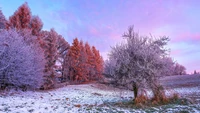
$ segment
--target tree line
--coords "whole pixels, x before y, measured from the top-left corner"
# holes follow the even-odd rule
[[[58,34],[54,29],[49,30],[51,31],[42,30],[43,24],[41,19],[37,16],[31,14],[31,11],[27,3],[25,3],[20,6],[8,20],[6,19],[1,10],[0,11],[0,85],[1,89],[5,89],[7,87],[16,87],[34,89],[48,89],[55,88],[57,84],[68,82],[79,83],[89,81],[98,80],[102,78],[103,66],[103,59],[99,51],[95,46],[91,46],[88,42],[84,42],[76,37],[71,45],[65,40],[63,36]]]

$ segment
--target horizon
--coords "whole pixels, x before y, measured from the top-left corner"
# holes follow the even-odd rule
[[[129,26],[134,25],[135,31],[138,31],[141,35],[145,35],[150,36],[150,34],[156,37],[167,35],[171,39],[167,47],[171,49],[171,54],[169,55],[179,63],[185,66],[188,74],[193,73],[195,69],[198,73],[200,71],[200,67],[198,64],[200,55],[200,51],[198,50],[198,46],[200,43],[200,24],[199,20],[200,18],[200,14],[198,15],[199,8],[200,2],[197,0],[188,1],[186,0],[184,2],[181,0],[175,1],[171,0],[167,1],[157,0],[141,1],[137,0],[131,1],[115,0],[107,1],[101,0],[73,1],[59,0],[61,1],[49,0],[38,1],[30,0],[20,0],[14,1],[9,0],[5,1],[0,1],[0,7],[7,20],[23,3],[27,2],[30,8],[33,15],[38,15],[41,19],[43,23],[43,30],[49,30],[53,28],[60,34],[65,38],[65,40],[71,44],[73,39],[77,37],[78,38],[88,42],[92,45],[96,46],[100,52],[104,59],[107,59],[107,53],[111,50],[110,46],[115,46],[115,44],[121,42],[123,38],[121,37],[124,32],[126,32]]]

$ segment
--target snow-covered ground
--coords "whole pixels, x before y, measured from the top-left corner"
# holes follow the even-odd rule
[[[97,106],[104,103],[105,102],[113,102],[118,101],[124,99],[128,99],[132,98],[133,93],[129,91],[116,89],[117,88],[110,88],[104,85],[98,84],[85,84],[81,85],[70,85],[63,88],[61,88],[49,91],[34,92],[30,91],[26,92],[13,92],[6,96],[6,94],[1,94],[0,99],[0,112],[17,113],[17,112],[22,113],[32,112],[33,113],[58,113],[79,112],[78,110],[83,108],[84,107],[88,107]]]
[[[100,84],[94,83],[89,84],[75,85],[69,85],[65,87],[57,89],[46,91],[39,91],[15,92],[11,91],[10,93],[0,93],[0,113],[91,113],[95,112],[104,113],[102,112],[109,113],[115,113],[117,112],[122,113],[136,112],[140,113],[147,112],[162,112],[166,113],[166,112],[170,113],[182,111],[186,111],[200,113],[200,104],[190,105],[191,106],[177,105],[169,105],[154,107],[147,109],[136,109],[118,108],[111,106],[101,106],[105,103],[112,102],[116,102],[130,100],[133,96],[133,92],[126,90],[119,89]],[[181,96],[190,97],[197,97],[196,100],[200,99],[200,88],[197,86],[193,87],[177,87],[170,90],[168,86],[168,93],[172,93],[171,91],[179,93]],[[169,79],[162,80],[167,84],[166,81],[169,82]]]

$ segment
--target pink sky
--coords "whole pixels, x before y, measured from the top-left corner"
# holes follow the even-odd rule
[[[199,48],[200,42],[200,0],[58,0],[26,0],[31,9],[33,15],[38,15],[42,20],[44,24],[43,29],[49,30],[51,28],[55,28],[57,32],[64,36],[66,40],[70,43],[72,42],[73,38],[77,37],[82,40],[87,41],[91,44],[97,47],[100,51],[105,59],[107,58],[107,54],[110,50],[110,46],[114,46],[115,44],[120,42],[122,39],[121,35],[125,32],[130,25],[134,25],[136,31],[138,31],[142,35],[148,35],[151,33],[152,35],[157,37],[165,35],[171,39],[168,46],[171,50],[171,55],[174,59],[187,68],[187,72],[190,73],[196,70],[200,71],[200,67],[199,63],[200,59],[200,52]],[[14,12],[19,6],[25,2],[25,0],[0,0],[0,6],[3,12],[7,18],[14,13]]]

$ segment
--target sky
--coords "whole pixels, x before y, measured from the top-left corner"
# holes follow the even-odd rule
[[[43,30],[49,30],[53,28],[67,40],[71,44],[73,40],[76,37],[95,46],[99,50],[104,59],[108,58],[108,54],[111,49],[111,47],[123,40],[122,35],[126,31],[129,26],[134,25],[134,30],[137,31],[141,35],[145,35],[150,36],[151,33],[154,37],[167,36],[171,39],[167,47],[170,48],[171,52],[170,54],[173,59],[187,68],[187,72],[190,73],[194,72],[194,70],[200,71],[200,26],[200,0],[0,0],[0,7],[7,19],[16,11],[19,6],[26,2],[27,2],[30,8],[33,15],[38,15],[43,22]]]

